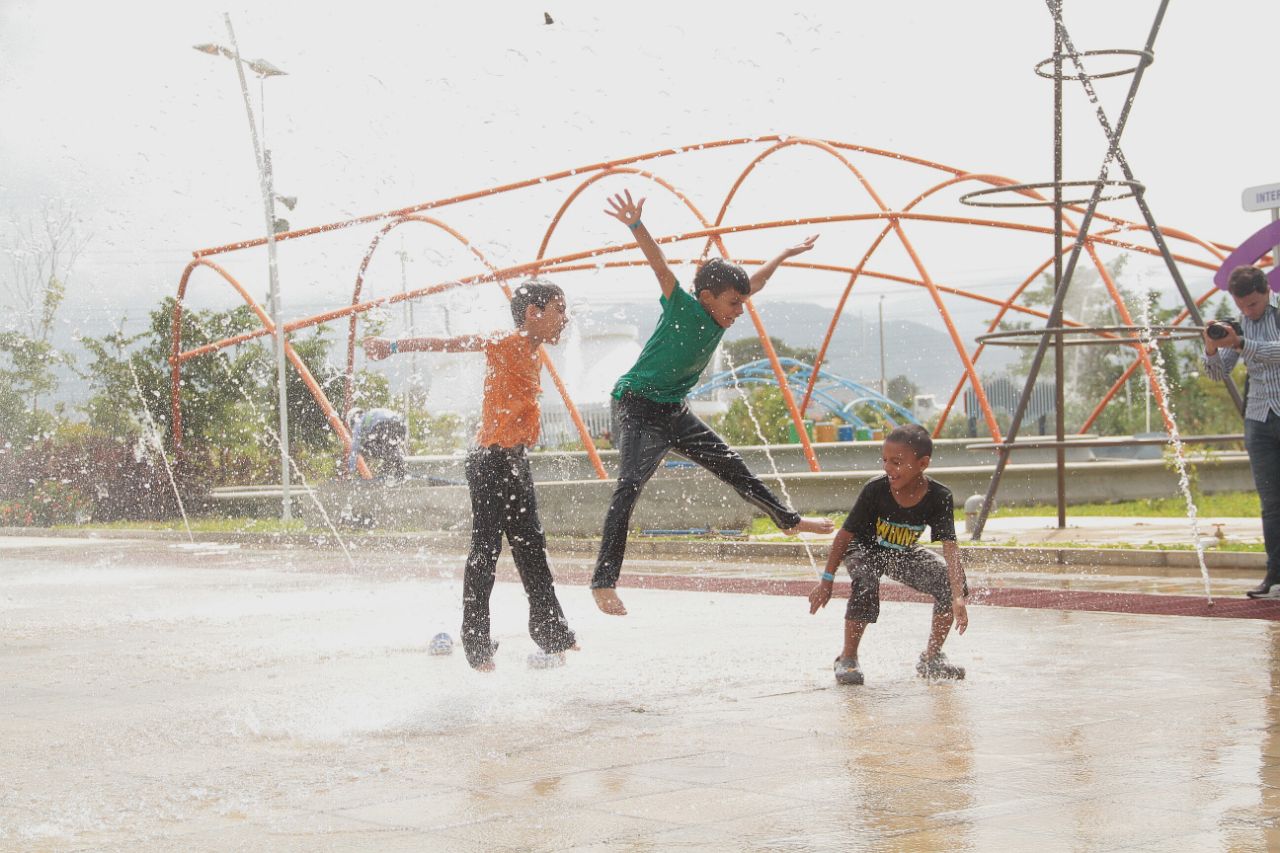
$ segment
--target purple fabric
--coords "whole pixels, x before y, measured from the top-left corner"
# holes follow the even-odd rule
[[[1217,289],[1226,290],[1230,273],[1239,266],[1254,264],[1280,243],[1280,219],[1270,223],[1255,233],[1238,246],[1225,260],[1214,276],[1214,282]],[[1280,265],[1266,275],[1271,292],[1280,292]]]

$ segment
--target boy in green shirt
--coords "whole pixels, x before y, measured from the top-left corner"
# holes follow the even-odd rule
[[[812,249],[816,235],[783,251],[749,277],[741,267],[718,258],[710,260],[699,269],[694,280],[695,297],[680,287],[659,247],[640,220],[644,199],[634,202],[628,192],[610,199],[607,213],[629,227],[660,283],[662,312],[658,325],[632,368],[616,382],[612,395],[613,435],[620,459],[619,477],[604,523],[602,542],[591,586],[598,607],[607,614],[623,615],[627,612],[615,590],[625,552],[631,514],[642,489],[668,451],[673,449],[730,485],[745,499],[762,510],[785,532],[830,533],[835,528],[828,518],[804,518],[783,503],[749,470],[740,456],[688,409],[684,398],[697,381],[726,331],[743,312],[746,299],[760,290],[784,260]]]

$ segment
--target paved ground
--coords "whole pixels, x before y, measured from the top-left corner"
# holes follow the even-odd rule
[[[949,644],[952,657],[971,669],[963,684],[925,685],[911,671],[929,621],[926,605],[889,602],[864,647],[865,688],[836,688],[829,673],[841,626],[838,602],[814,618],[797,597],[626,589],[632,615],[620,621],[596,613],[583,586],[562,585],[562,599],[584,646],[562,670],[529,671],[520,587],[500,582],[494,595],[499,672],[486,676],[470,672],[461,657],[429,658],[425,640],[460,621],[459,555],[433,551],[348,565],[335,553],[257,551],[108,541],[0,538],[0,850],[976,850],[1259,850],[1280,848],[1280,627],[1275,622],[974,607],[971,632]]]
[[[1056,517],[1030,516],[996,516],[990,518],[984,528],[982,540],[984,544],[1053,545],[1063,543],[1103,546],[1126,545],[1134,546],[1183,544],[1190,546],[1194,541],[1192,523],[1186,518],[1152,517],[1068,516],[1066,527],[1058,528]],[[1233,543],[1262,543],[1261,521],[1259,517],[1206,517],[1198,519],[1197,526],[1203,544],[1212,549],[1220,538]],[[957,532],[964,542],[968,538],[964,524],[957,524]],[[783,534],[770,534],[759,538],[783,538]],[[827,538],[814,536],[815,540]]]
[[[1057,528],[1057,518],[1031,517],[992,517],[984,529],[984,541],[995,542],[1014,540],[1021,544],[1088,543],[1096,545],[1135,545],[1193,543],[1191,522],[1185,518],[1068,516],[1066,528]],[[1197,526],[1203,539],[1217,538],[1218,533],[1229,542],[1262,543],[1261,518],[1219,517],[1198,518]]]

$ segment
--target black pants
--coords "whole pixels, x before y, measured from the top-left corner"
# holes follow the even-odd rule
[[[1280,417],[1270,411],[1265,422],[1244,419],[1245,444],[1257,492],[1260,499],[1263,536],[1267,555],[1267,568],[1264,580],[1268,586],[1280,583]]]
[[[611,588],[616,586],[624,557],[631,515],[643,488],[669,450],[673,450],[715,475],[770,517],[780,529],[789,529],[799,523],[800,516],[782,502],[752,473],[738,453],[690,411],[685,403],[659,403],[628,392],[612,402],[613,434],[620,458],[618,479],[604,523],[602,540],[591,588]]]
[[[405,449],[407,434],[405,422],[397,420],[377,423],[366,436],[362,437],[360,450],[367,463],[376,460],[381,462],[381,475],[395,480],[404,479],[406,472]]]
[[[486,663],[492,658],[490,627],[490,597],[495,580],[495,571],[504,533],[511,546],[513,558],[530,604],[529,630],[534,642],[546,653],[562,652],[575,644],[575,636],[569,628],[554,589],[554,581],[547,559],[544,533],[539,518],[529,464],[523,447],[507,448],[496,447],[476,448],[468,456],[466,468],[473,514],[470,553],[465,567],[462,640],[468,661],[473,667]]]

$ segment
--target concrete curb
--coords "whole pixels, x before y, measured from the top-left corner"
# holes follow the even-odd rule
[[[1122,568],[1136,575],[1176,576],[1199,574],[1196,552],[1140,549],[962,545],[967,566],[1009,571],[1054,572],[1082,566]],[[688,559],[735,562],[756,560],[780,563],[806,563],[808,558],[804,544],[796,542],[755,542],[724,540],[659,540],[633,535],[628,542],[628,556],[653,560]],[[417,550],[432,545],[466,550],[470,538],[468,533],[446,531],[406,533],[373,532],[344,535],[344,542],[353,553]],[[96,529],[61,530],[0,527],[0,535],[51,538],[88,538],[183,543],[191,541],[183,531]],[[195,542],[234,544],[262,547],[321,548],[337,546],[330,533],[271,534],[267,533],[196,533],[192,534]],[[1266,553],[1205,551],[1205,565],[1212,571],[1238,572],[1251,577],[1266,568]],[[549,538],[548,549],[552,555],[595,556],[599,540],[579,538]],[[822,562],[827,559],[828,545],[824,542],[810,545],[815,560]]]

